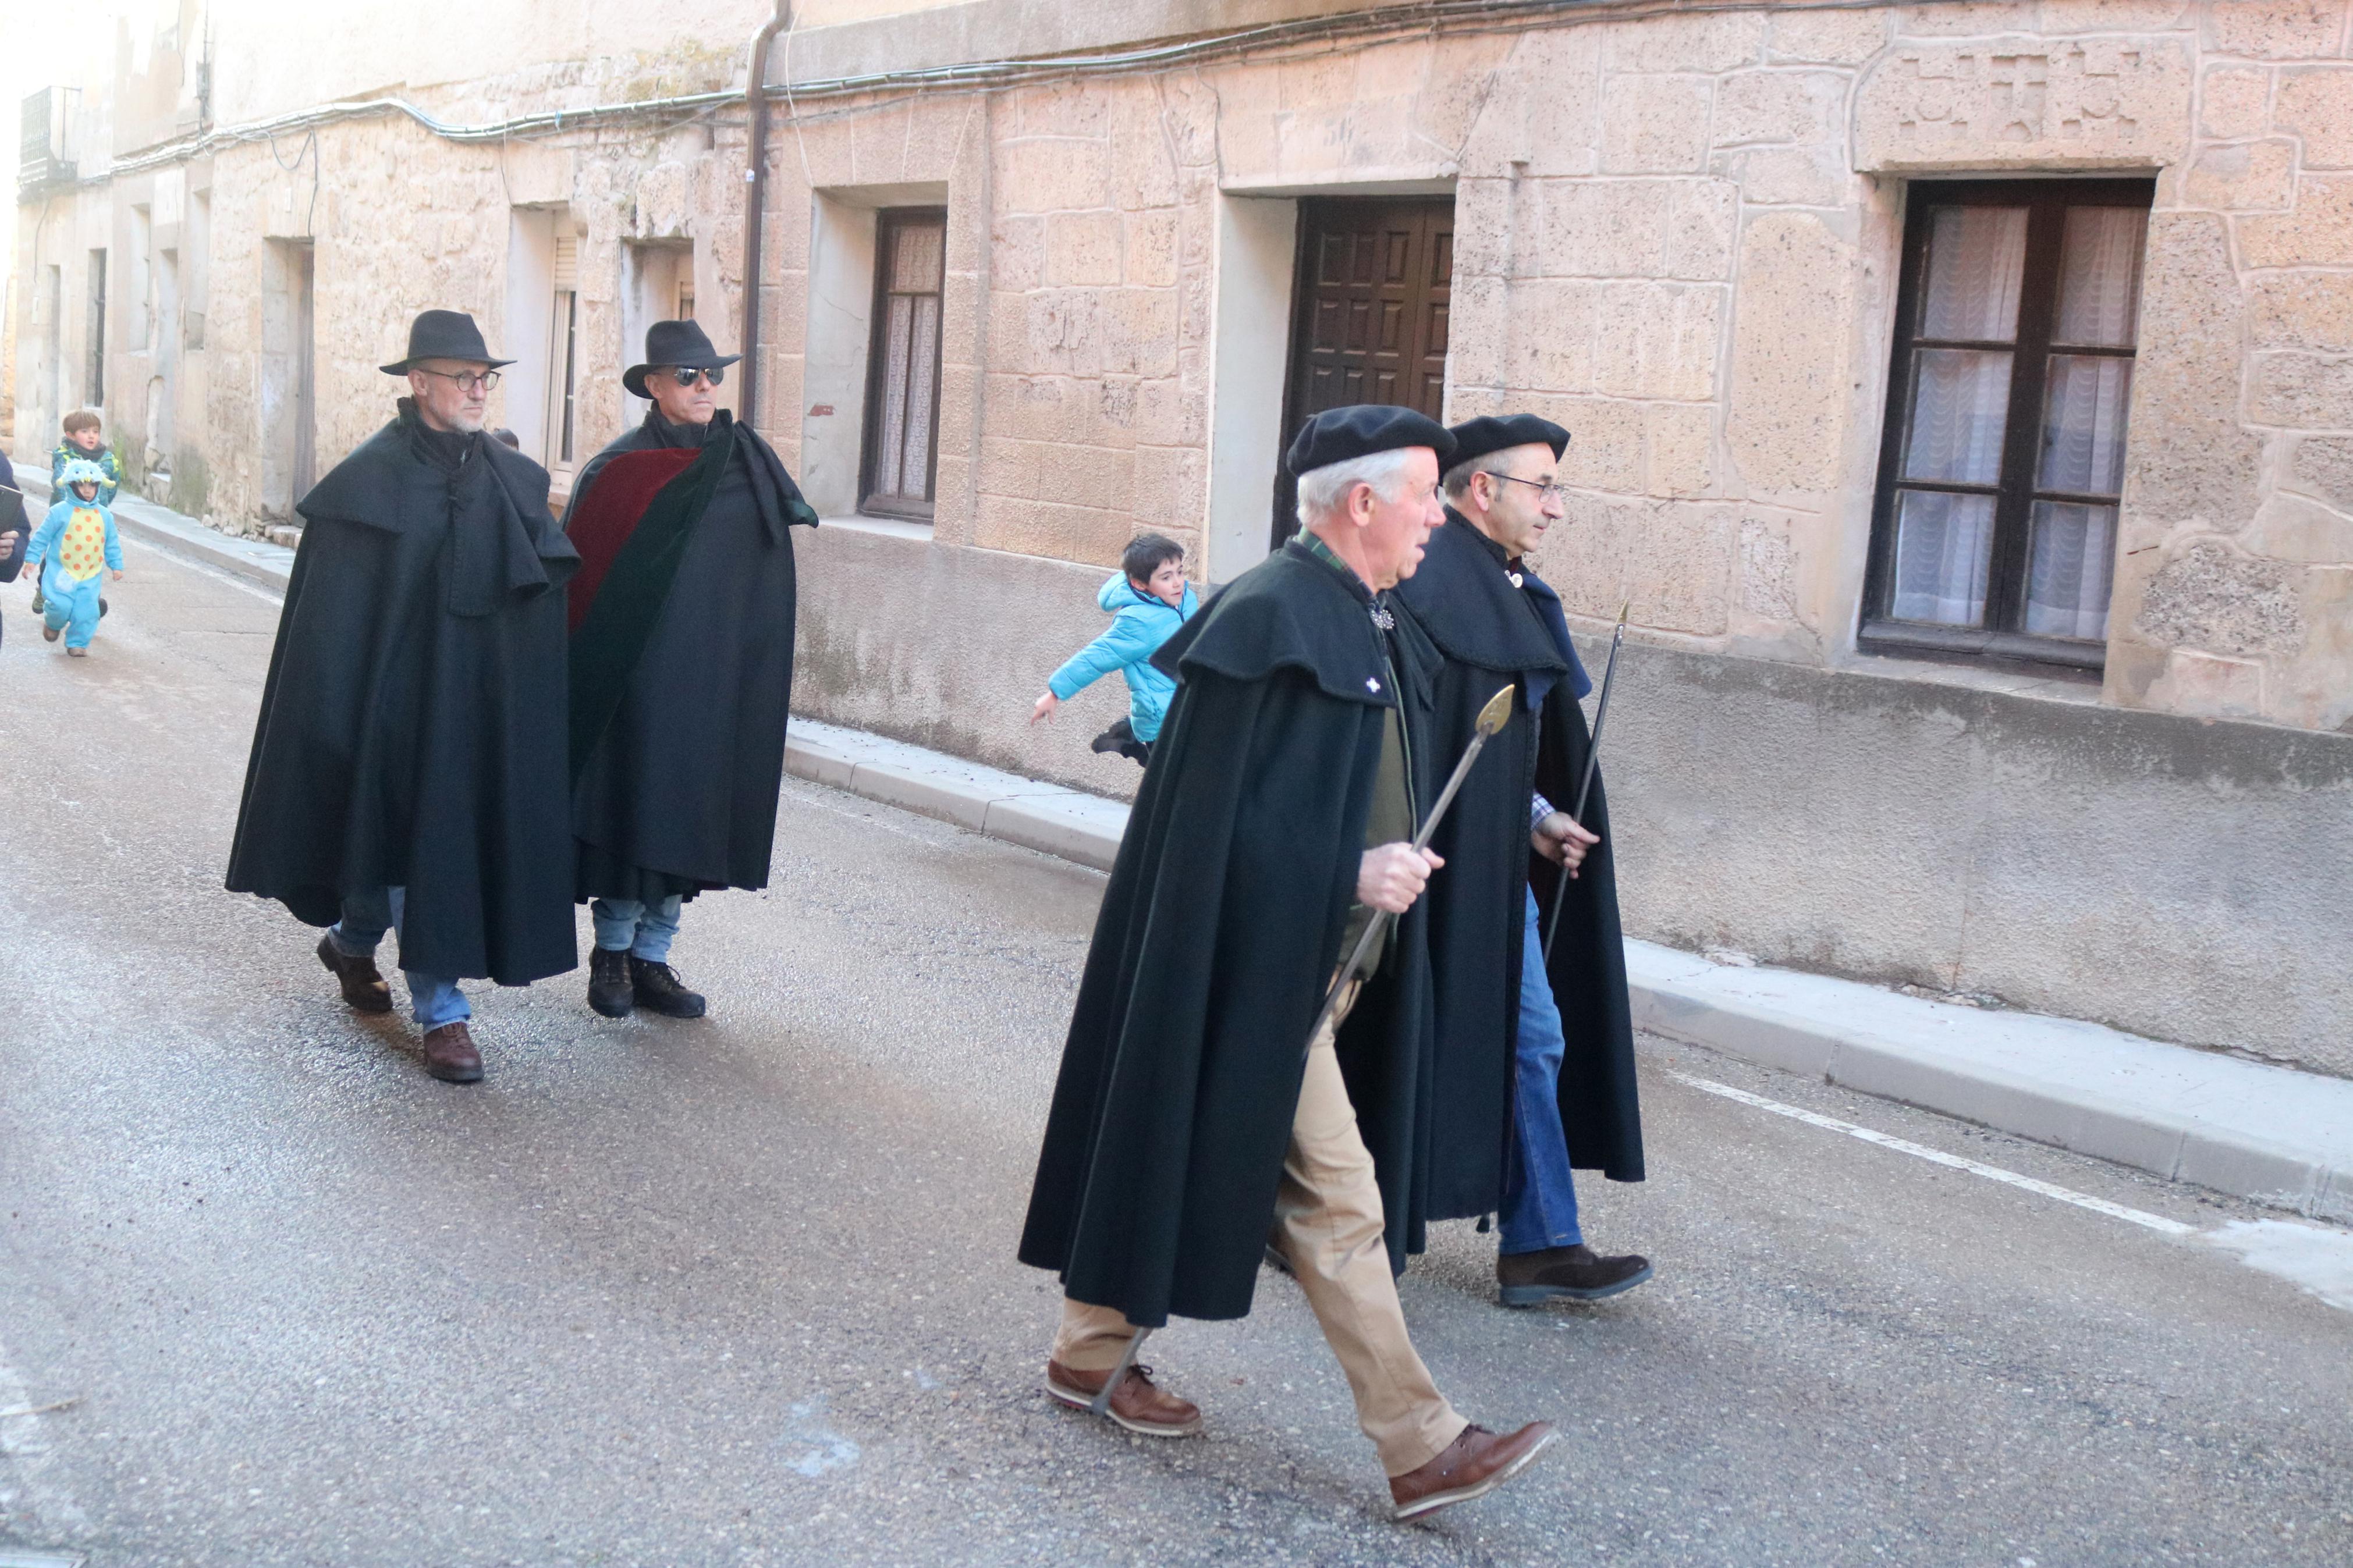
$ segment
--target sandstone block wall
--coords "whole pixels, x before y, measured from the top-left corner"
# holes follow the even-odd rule
[[[1451,188],[1458,223],[1448,405],[1452,416],[1533,408],[1574,432],[1565,470],[1583,497],[1544,562],[1579,615],[1604,620],[1627,598],[1643,632],[1663,645],[1836,666],[1852,661],[1885,393],[1903,205],[1909,182],[1939,176],[2154,171],[2158,174],[2105,701],[2331,731],[2353,724],[2353,506],[2343,488],[2353,435],[2353,7],[2339,0],[2047,0],[2040,3],[1616,16],[1605,5],[1534,18],[1517,34],[1428,37],[954,99],[852,107],[802,127],[776,161],[779,189],[874,180],[914,122],[956,123],[976,165],[962,178],[935,157],[923,177],[947,180],[952,227],[975,243],[970,296],[950,299],[950,343],[974,342],[975,439],[955,498],[944,446],[941,540],[1102,564],[1140,527],[1197,538],[1208,487],[1213,239],[1220,195]]]

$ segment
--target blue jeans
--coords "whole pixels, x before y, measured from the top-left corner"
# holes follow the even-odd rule
[[[1500,1222],[1500,1253],[1516,1254],[1578,1245],[1582,1240],[1572,1171],[1557,1103],[1557,1080],[1565,1053],[1564,1030],[1545,968],[1538,907],[1531,890],[1527,893],[1517,1045],[1514,1080],[1514,1144]]]
[[[343,900],[341,920],[327,933],[336,949],[348,956],[372,957],[385,931],[400,926],[405,904],[405,889],[396,887],[354,892]],[[426,1030],[470,1019],[470,1006],[455,981],[403,968],[402,973],[409,990],[415,1019]]]
[[[594,900],[590,905],[596,944],[600,949],[628,952],[645,963],[664,963],[678,931],[683,895],[674,894],[650,904],[632,900]]]

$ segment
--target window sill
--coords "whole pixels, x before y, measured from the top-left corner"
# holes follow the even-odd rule
[[[1873,674],[1920,683],[2038,699],[2084,707],[2099,706],[2103,688],[2099,673],[1962,655],[1936,658],[1921,650],[1891,647],[1883,643],[1877,647],[1857,647],[1841,666],[1853,673]]]
[[[819,527],[840,529],[924,542],[930,542],[934,537],[934,526],[929,523],[902,519],[881,517],[861,513],[820,516]]]

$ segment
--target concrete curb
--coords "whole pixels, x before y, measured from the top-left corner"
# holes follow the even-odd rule
[[[786,765],[791,774],[949,821],[997,838],[1105,871],[1113,865],[1128,816],[1125,804],[1014,774],[865,732],[796,717],[788,728]]]
[[[112,507],[120,531],[136,540],[236,575],[272,590],[283,591],[290,576],[293,551],[280,545],[225,534],[200,522],[126,491],[119,494]],[[18,485],[31,503],[37,497],[46,502],[50,493],[47,470],[12,463]]]
[[[1926,1001],[1859,983],[1781,970],[1725,966],[1655,943],[1627,942],[1630,999],[1639,1026],[1663,1036],[2063,1148],[2306,1215],[2353,1222],[2353,1083],[2134,1037],[2092,1023]],[[1126,805],[864,732],[796,718],[787,742],[788,772],[1101,869],[1111,868],[1127,816]]]
[[[1721,965],[1670,947],[1627,942],[1630,999],[1638,1026],[1663,1036],[2171,1178],[2314,1216],[2353,1222],[2353,1082],[2128,1036],[2093,1023],[1929,1002],[1853,982],[1788,971]],[[982,834],[1104,871],[1113,866],[1129,814],[1126,805],[864,732],[798,718],[789,727],[786,764],[792,774],[957,824]],[[116,503],[118,524],[142,541],[277,591],[285,588],[294,552],[281,546],[228,536],[152,502],[124,495]],[[46,469],[15,467],[28,500],[49,492]]]

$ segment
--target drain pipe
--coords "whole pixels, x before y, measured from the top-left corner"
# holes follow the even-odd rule
[[[790,26],[792,0],[778,0],[773,16],[758,31],[752,43],[745,93],[749,120],[744,212],[744,310],[741,345],[743,370],[736,410],[737,420],[749,426],[754,423],[760,363],[762,238],[764,230],[767,118],[765,88],[770,48],[776,35]]]

